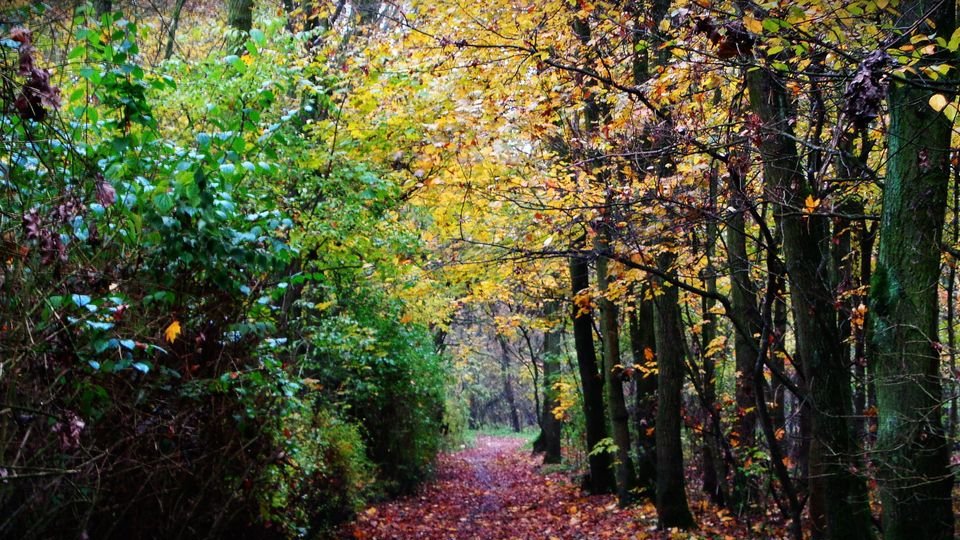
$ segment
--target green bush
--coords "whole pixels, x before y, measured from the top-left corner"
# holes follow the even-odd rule
[[[400,191],[362,163],[328,162],[320,172],[309,141],[301,133],[304,112],[294,80],[328,81],[328,77],[283,59],[297,55],[299,44],[274,20],[247,45],[247,57],[215,58],[190,66],[172,62],[153,72],[138,64],[138,26],[113,14],[91,21],[80,11],[61,89],[42,73],[23,69],[43,62],[33,35],[0,25],[0,294],[0,475],[0,537],[185,538],[294,538],[327,534],[372,496],[408,490],[427,475],[440,444],[446,369],[427,328],[402,321],[406,307],[394,292],[392,254],[418,251],[417,236],[390,226],[383,217],[398,204]]]

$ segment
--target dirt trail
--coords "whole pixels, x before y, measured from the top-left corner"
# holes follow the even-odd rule
[[[454,453],[442,454],[439,459],[437,478],[417,495],[372,507],[361,513],[357,521],[343,530],[343,538],[366,540],[565,540],[597,539],[664,540],[671,538],[698,539],[784,538],[782,526],[739,523],[728,512],[708,504],[700,494],[689,490],[694,499],[690,502],[701,529],[687,532],[656,530],[656,510],[649,501],[627,509],[619,509],[613,496],[586,496],[572,484],[564,473],[543,474],[540,457],[532,457],[519,438],[481,436],[473,447]]]
[[[609,496],[585,497],[560,474],[540,474],[540,459],[530,456],[519,438],[481,436],[471,448],[456,453],[441,455],[436,481],[425,488],[421,494],[367,509],[345,533],[346,538],[389,540],[421,539],[486,540],[571,539],[598,538],[596,531],[603,528],[603,538],[634,538],[639,524],[628,518],[628,523],[600,523],[606,520],[615,520],[620,511]]]

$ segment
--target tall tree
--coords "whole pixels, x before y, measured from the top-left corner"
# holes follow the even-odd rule
[[[646,291],[642,290],[633,301],[633,309],[628,310],[627,314],[634,368],[634,384],[635,400],[634,423],[636,435],[637,477],[639,486],[651,498],[655,498],[656,488],[657,466],[655,429],[657,402],[656,350],[653,301],[649,298],[645,298]]]
[[[581,255],[570,258],[570,279],[575,300],[572,307],[575,348],[579,373],[581,381],[587,444],[589,455],[588,461],[589,467],[588,489],[595,494],[613,492],[616,484],[611,466],[612,462],[610,454],[605,451],[593,451],[601,441],[607,438],[606,419],[603,394],[603,377],[598,367],[593,334],[593,318],[590,311],[589,298],[583,295],[589,290],[589,263],[586,256]]]
[[[746,78],[751,107],[762,123],[759,148],[763,164],[764,181],[767,191],[778,198],[773,201],[782,233],[785,268],[790,285],[792,310],[796,335],[797,351],[804,364],[804,372],[811,376],[808,383],[813,412],[813,444],[821,444],[820,460],[828,537],[835,539],[867,539],[873,537],[865,480],[858,474],[861,468],[850,422],[852,399],[850,381],[849,360],[841,357],[842,343],[834,303],[834,291],[829,270],[831,237],[827,217],[822,215],[802,215],[797,210],[813,189],[803,174],[792,126],[792,104],[782,79],[772,68],[760,67],[747,71]]]
[[[954,519],[951,496],[953,477],[949,468],[949,448],[942,423],[939,343],[938,338],[938,287],[942,228],[944,224],[949,177],[951,121],[928,105],[934,94],[919,68],[891,84],[888,95],[889,117],[887,177],[884,184],[879,253],[871,287],[879,426],[875,458],[879,466],[885,540],[920,538],[934,540],[954,538]],[[899,4],[901,16],[896,25],[908,31],[903,39],[915,34],[935,35],[948,41],[955,28],[955,3],[939,0],[915,0]],[[939,55],[923,59],[921,67],[949,60]]]
[[[695,523],[688,506],[685,488],[683,450],[681,438],[682,418],[682,398],[681,394],[684,377],[684,340],[679,301],[679,290],[662,279],[654,279],[657,289],[654,294],[658,379],[658,396],[656,426],[657,470],[656,503],[658,517],[658,525],[662,528],[691,528]],[[670,275],[675,275],[674,263],[675,255],[668,252],[658,256],[658,266],[661,271]]]
[[[562,340],[561,328],[553,326],[544,333],[543,356],[543,378],[544,392],[543,409],[541,415],[541,434],[539,438],[541,447],[544,454],[544,463],[560,463],[562,458],[561,451],[561,442],[562,422],[555,416],[554,411],[560,404],[558,392],[555,387],[560,375],[561,340]],[[550,321],[558,310],[557,301],[548,301],[546,306],[545,315]]]
[[[629,416],[623,391],[622,366],[620,358],[620,331],[618,310],[616,304],[606,296],[609,292],[608,259],[600,255],[597,261],[597,278],[599,293],[603,295],[600,299],[601,334],[603,343],[604,375],[612,429],[613,440],[616,446],[615,476],[619,503],[624,506],[630,503],[637,483],[630,452],[631,444],[629,425]],[[601,251],[605,250],[609,233],[601,232],[597,240],[602,244]],[[604,231],[613,224],[608,223],[603,226]]]
[[[703,408],[701,422],[704,439],[702,447],[702,481],[703,489],[715,503],[725,504],[729,497],[728,493],[726,464],[722,456],[721,443],[723,435],[715,427],[720,422],[714,422],[712,417],[718,413],[716,394],[716,357],[714,341],[718,336],[717,325],[718,319],[713,310],[716,306],[717,282],[717,270],[714,265],[718,235],[716,220],[710,219],[706,225],[706,244],[705,249],[706,265],[702,272],[705,290],[715,296],[703,296],[701,302],[703,325],[701,333],[702,404]],[[712,166],[709,175],[709,208],[716,214],[718,189],[718,171]]]

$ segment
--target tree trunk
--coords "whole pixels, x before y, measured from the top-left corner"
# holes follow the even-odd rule
[[[949,420],[947,436],[948,440],[953,441],[957,435],[958,412],[957,407],[958,403],[956,374],[957,366],[955,319],[956,313],[956,266],[960,261],[954,260],[949,272],[947,297],[948,303],[947,327],[948,331],[949,361],[948,368],[951,375],[948,391],[950,403]],[[952,223],[951,242],[954,247],[960,242],[960,160],[953,167],[953,186]]]
[[[95,12],[98,17],[103,14],[113,12],[113,4],[112,0],[94,0],[94,8]]]
[[[498,335],[497,339],[501,347],[501,359],[500,364],[503,383],[503,395],[508,407],[512,430],[517,433],[521,432],[521,424],[518,409],[516,403],[511,374],[509,368],[509,352],[506,340],[502,335]]]
[[[581,307],[574,302],[572,311],[576,356],[581,381],[588,452],[589,469],[588,490],[595,494],[614,492],[615,480],[611,466],[612,462],[610,454],[604,451],[592,452],[597,444],[607,438],[607,432],[603,396],[603,380],[598,367],[594,344],[592,316],[588,307],[581,314]],[[589,287],[589,267],[587,258],[583,256],[575,256],[570,259],[570,271],[572,290],[575,296]]]
[[[849,363],[840,353],[842,346],[834,304],[834,293],[829,273],[831,237],[826,216],[814,214],[801,215],[802,200],[810,193],[803,175],[791,125],[790,105],[783,81],[772,71],[763,68],[748,71],[746,75],[752,109],[763,122],[760,148],[767,191],[777,198],[773,201],[782,227],[786,272],[789,279],[798,353],[804,362],[813,414],[813,436],[823,447],[822,463],[826,519],[829,538],[837,540],[855,540],[873,538],[865,481],[859,472],[862,468],[849,423],[852,402]]]
[[[227,21],[228,27],[237,35],[231,40],[230,49],[235,54],[243,54],[245,42],[249,33],[252,28],[253,16],[253,0],[227,0],[226,4],[227,10]]]
[[[659,290],[654,295],[658,377],[658,405],[656,422],[657,472],[656,506],[658,515],[658,525],[661,529],[675,527],[687,529],[694,526],[695,522],[688,506],[685,490],[683,451],[681,439],[682,417],[682,398],[681,393],[684,377],[683,332],[679,306],[679,294],[676,287],[657,279],[655,283]],[[675,254],[665,253],[658,256],[658,265],[661,271],[672,273]]]
[[[740,170],[731,166],[729,174],[730,205],[734,211],[727,217],[727,253],[731,284],[731,305],[737,313],[743,314],[751,335],[758,335],[761,329],[760,314],[757,305],[757,288],[750,275],[750,263],[747,252],[747,241],[745,213],[749,204],[744,189],[744,180]],[[757,343],[739,331],[734,335],[735,377],[735,393],[737,421],[735,431],[730,435],[734,446],[749,447],[755,446],[756,418],[755,408],[756,404],[752,373],[756,357]]]
[[[601,321],[600,330],[603,344],[604,376],[610,415],[613,439],[616,446],[615,476],[618,498],[620,506],[627,506],[632,500],[637,483],[630,452],[629,417],[623,392],[622,365],[620,359],[620,346],[618,312],[616,304],[605,297],[599,299]],[[608,272],[608,259],[600,256],[597,261],[597,280],[599,292],[602,296],[608,292],[609,279]],[[601,232],[599,243],[601,252],[606,248],[605,232]]]
[[[938,290],[942,228],[944,223],[949,177],[951,122],[927,105],[932,92],[923,86],[927,81],[918,77],[914,81],[892,83],[889,92],[888,164],[883,196],[879,253],[870,291],[876,354],[876,381],[879,423],[875,456],[880,480],[885,540],[913,539],[944,540],[953,538],[954,522],[951,499],[953,479],[949,466],[950,449],[941,421],[940,345],[938,341]],[[929,34],[934,31],[924,19],[935,21],[937,35],[948,41],[955,26],[953,1],[919,0],[900,4],[903,19],[897,23],[906,28],[918,23],[917,33]],[[940,63],[944,58],[927,58],[921,62]]]
[[[731,306],[736,313],[741,315],[746,327],[746,332],[734,332],[736,422],[730,436],[730,445],[739,448],[749,448],[755,446],[756,420],[756,400],[752,374],[759,346],[756,340],[761,330],[761,318],[757,303],[757,288],[750,274],[750,262],[748,257],[745,213],[751,204],[745,192],[745,182],[742,169],[736,165],[731,165],[728,170],[729,205],[733,210],[727,218],[726,243],[731,285]],[[742,508],[750,498],[746,477],[738,466],[735,471],[729,502],[731,507]]]
[[[712,311],[716,304],[716,299],[706,296],[701,301],[703,323],[701,336],[702,366],[702,408],[700,421],[702,426],[703,440],[701,451],[702,459],[702,477],[703,489],[715,504],[724,505],[728,499],[727,472],[721,449],[721,439],[723,435],[714,428],[713,415],[718,413],[716,398],[716,355],[710,351],[710,345],[717,336],[717,316]],[[705,248],[706,264],[703,277],[705,290],[713,294],[717,294],[717,279],[714,265],[718,232],[716,221],[712,219],[706,223],[706,244]],[[709,173],[709,210],[711,214],[716,215],[718,184],[718,172],[714,166]]]
[[[781,292],[774,301],[773,313],[774,335],[776,340],[773,345],[770,361],[781,373],[785,373],[785,360],[787,356],[786,339],[788,324],[788,307],[781,284],[780,290]],[[780,440],[782,449],[786,452],[787,448],[785,435],[786,431],[786,388],[775,376],[771,381],[772,400],[774,404],[772,414],[774,426],[784,436]]]
[[[655,427],[657,404],[657,377],[656,373],[654,312],[652,300],[644,298],[646,291],[642,291],[634,300],[634,309],[628,312],[631,346],[635,372],[635,419],[637,467],[638,484],[650,498],[655,498],[657,468]]]
[[[183,7],[185,3],[185,0],[177,0],[172,14],[171,21],[168,31],[164,57],[165,61],[172,57],[176,42],[175,40]]]
[[[543,409],[541,416],[541,433],[540,438],[544,456],[544,463],[562,463],[561,444],[562,423],[552,412],[560,405],[558,393],[553,386],[560,378],[561,334],[559,328],[550,328],[544,335],[543,362],[543,392],[544,396]],[[556,313],[558,308],[556,302],[551,301],[547,303],[545,316],[549,319]]]
[[[868,436],[867,417],[867,366],[866,313],[863,313],[861,322],[854,327],[854,398],[855,434],[861,441],[866,441]],[[869,232],[865,222],[861,220],[857,222],[856,231],[858,250],[859,266],[858,287],[869,283],[871,272],[872,242],[868,242],[865,237]],[[865,305],[870,301],[862,295],[857,294],[854,301],[857,307],[861,304]]]

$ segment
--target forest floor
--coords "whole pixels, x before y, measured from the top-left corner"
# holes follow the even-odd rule
[[[361,540],[498,540],[667,539],[709,538],[714,539],[751,538],[780,538],[784,536],[778,524],[763,522],[745,524],[691,492],[691,506],[700,528],[693,531],[657,531],[655,507],[649,501],[622,510],[611,495],[587,496],[570,481],[568,472],[551,472],[542,466],[542,457],[531,455],[522,438],[494,436],[478,436],[474,445],[461,451],[440,455],[436,479],[414,496],[373,506],[362,512],[356,522],[343,530],[343,537]]]

